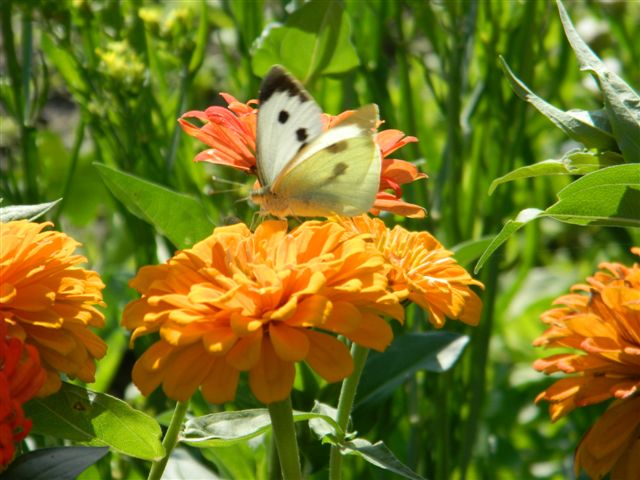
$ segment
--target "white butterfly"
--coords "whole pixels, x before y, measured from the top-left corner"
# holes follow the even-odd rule
[[[273,66],[261,84],[257,125],[257,171],[261,188],[252,192],[251,200],[276,217],[297,216],[325,216],[336,215],[353,216],[367,211],[372,207],[379,187],[381,166],[381,155],[373,137],[378,121],[378,107],[373,104],[362,107],[332,128],[323,132],[320,107],[304,89],[301,84],[280,66]]]

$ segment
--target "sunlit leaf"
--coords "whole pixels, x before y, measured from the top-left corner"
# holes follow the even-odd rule
[[[489,190],[489,194],[493,193],[498,185],[515,180],[540,176],[557,175],[584,175],[608,166],[624,163],[624,158],[618,153],[609,151],[605,152],[574,151],[568,153],[561,159],[555,159],[545,160],[534,164],[521,167],[505,175],[494,180],[491,185]]]
[[[640,163],[640,96],[621,78],[607,67],[595,54],[578,34],[573,25],[562,3],[557,1],[560,17],[567,37],[583,70],[591,71],[597,78],[604,97],[604,101],[613,133],[627,162]]]
[[[617,145],[612,133],[607,116],[602,110],[594,111],[571,110],[565,111],[558,109],[535,94],[513,73],[504,59],[500,57],[501,65],[517,95],[531,104],[562,130],[571,138],[583,144],[587,147],[602,150],[617,150]]]
[[[395,456],[386,446],[383,442],[378,442],[373,444],[363,439],[356,439],[342,444],[341,453],[344,454],[358,455],[368,462],[378,467],[409,479],[416,480],[424,480],[423,478],[401,462]]]
[[[105,447],[94,447],[71,446],[65,447],[45,448],[29,452],[18,457],[0,476],[0,480],[73,480],[82,472],[108,453],[109,449]]]
[[[26,415],[33,420],[32,432],[84,443],[95,446],[107,446],[121,453],[134,457],[149,460],[159,459],[163,454],[163,448],[160,442],[161,429],[155,420],[142,412],[134,409],[125,402],[109,395],[95,392],[64,382],[59,391],[47,397],[34,399],[25,404]]]
[[[156,227],[160,233],[164,235],[179,248],[187,248],[210,234],[214,226],[209,219],[203,206],[198,200],[192,197],[172,191],[162,186],[155,184],[105,165],[95,163],[95,165],[107,186],[114,196],[123,203],[132,214]]]
[[[284,26],[268,26],[256,43],[255,52],[252,58],[253,73],[263,77],[273,64],[281,64],[306,85],[321,75],[337,74],[346,72],[356,67],[359,63],[359,59],[350,39],[351,29],[348,17],[339,2],[332,0],[313,0],[304,4],[289,16]]]
[[[454,364],[461,354],[468,341],[468,337],[450,332],[430,332],[426,333],[410,333],[396,337],[388,349],[382,353],[371,352],[358,387],[356,407],[365,403],[378,401],[390,395],[411,375],[418,371],[425,370],[433,372],[442,372],[448,370]]]
[[[14,220],[26,219],[32,221],[43,215],[61,201],[60,199],[51,202],[32,205],[18,205],[14,206],[0,207],[0,222],[8,222]]]
[[[195,447],[202,448],[217,446],[227,446],[239,442],[244,442],[249,439],[268,432],[271,428],[271,420],[267,409],[251,409],[239,411],[222,412],[190,419],[185,423],[185,427],[181,437],[182,442]],[[320,413],[308,412],[293,412],[294,421],[302,421],[319,418],[334,425],[335,429],[340,429],[332,418]]]

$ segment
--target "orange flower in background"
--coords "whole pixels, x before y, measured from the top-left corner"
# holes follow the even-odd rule
[[[203,111],[190,111],[183,114],[178,120],[184,131],[211,147],[199,153],[194,160],[230,166],[250,174],[256,174],[256,146],[257,100],[251,100],[244,105],[229,94],[220,93],[228,104],[227,108],[215,106]],[[402,194],[401,185],[426,177],[424,173],[419,172],[415,166],[406,161],[386,157],[408,143],[417,142],[417,138],[409,136],[398,130],[387,130],[376,133],[375,139],[383,156],[379,190],[371,213],[377,214],[382,210],[413,218],[422,218],[426,214],[422,207],[405,202],[400,199]],[[354,112],[350,110],[335,116],[324,114],[322,119],[325,129],[330,128]],[[189,122],[190,117],[205,123],[199,127]]]
[[[349,350],[335,335],[341,335],[368,348],[384,350],[392,339],[392,331],[382,314],[401,320],[404,312],[396,297],[387,290],[387,265],[382,255],[362,235],[356,235],[334,222],[306,222],[288,233],[286,221],[266,221],[252,234],[244,224],[216,228],[211,236],[193,247],[179,252],[164,265],[143,267],[130,283],[143,297],[127,305],[123,317],[123,325],[133,331],[132,342],[141,335],[158,332],[161,338],[143,354],[133,369],[133,380],[145,396],[161,385],[169,398],[185,401],[200,387],[205,398],[214,404],[233,400],[240,372],[248,371],[250,387],[257,399],[266,404],[285,399],[291,391],[295,374],[295,362],[304,361],[328,382],[339,381],[352,373],[353,365]]]
[[[577,476],[582,468],[593,478],[601,478],[609,471],[614,479],[636,479],[640,468],[640,399],[638,392],[640,385],[640,265],[636,263],[630,267],[617,263],[603,263],[599,272],[587,279],[587,284],[574,285],[572,293],[559,298],[553,303],[565,306],[550,310],[542,315],[542,321],[551,327],[533,343],[537,346],[570,348],[572,352],[558,354],[535,361],[534,368],[547,374],[561,372],[572,375],[559,380],[537,397],[536,401],[548,400],[552,421],[556,420],[576,408],[612,399],[617,399],[583,438],[576,452],[574,468]],[[633,248],[633,252],[640,256],[640,248]]]
[[[27,437],[32,425],[31,420],[25,418],[22,405],[35,396],[45,382],[45,373],[40,364],[38,352],[33,346],[24,344],[20,339],[7,337],[7,326],[4,322],[0,322],[0,472],[14,459],[17,444]]]
[[[35,223],[22,220],[0,224],[0,322],[7,325],[8,335],[36,348],[47,378],[38,395],[43,396],[56,392],[61,384],[60,373],[87,382],[94,381],[95,365],[94,360],[104,357],[107,348],[105,343],[86,327],[102,327],[105,319],[94,305],[103,305],[101,290],[105,287],[97,273],[77,267],[79,263],[87,262],[84,256],[72,254],[79,244],[65,234],[54,231],[42,231],[49,223]]]
[[[379,219],[362,215],[351,218],[342,218],[338,221],[347,228],[359,233],[367,233],[371,235],[377,248],[385,257],[392,267],[388,275],[390,287],[401,300],[407,299],[415,303],[429,313],[429,321],[438,329],[444,325],[446,318],[457,319],[474,326],[478,324],[483,303],[470,287],[474,285],[482,287],[482,283],[473,279],[467,271],[456,262],[451,253],[445,249],[436,239],[427,232],[411,232],[399,226],[390,229]]]

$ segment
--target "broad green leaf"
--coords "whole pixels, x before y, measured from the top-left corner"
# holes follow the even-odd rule
[[[558,0],[557,4],[565,33],[583,70],[591,71],[597,78],[604,97],[604,101],[613,133],[627,162],[640,163],[640,96],[621,78],[607,67],[597,56],[577,33],[562,3]]]
[[[155,460],[162,457],[164,450],[160,442],[161,430],[156,421],[142,412],[134,409],[125,402],[109,395],[95,392],[64,382],[61,388],[57,393],[44,398],[33,399],[25,405],[26,417],[33,419],[33,432],[84,443],[95,446],[107,446],[121,453],[134,457],[147,460]]]
[[[550,217],[568,223],[583,225],[596,225],[626,227],[640,227],[640,168],[640,164],[626,164],[604,168],[586,175],[565,187],[558,194],[559,201],[543,211],[538,209],[526,209],[520,212],[516,220],[508,221],[483,254],[475,268],[476,274],[493,252],[514,233],[527,223],[539,217]]]
[[[246,479],[259,478],[260,466],[260,460],[266,456],[265,453],[266,447],[264,442],[256,442],[256,444],[249,442],[241,442],[225,446],[218,445],[214,448],[204,448],[200,450],[201,454],[218,468],[220,477],[227,479]]]
[[[606,167],[624,163],[624,158],[618,153],[609,151],[603,152],[577,151],[567,153],[562,159],[552,159],[521,167],[505,175],[494,180],[491,185],[489,190],[489,194],[493,193],[498,185],[519,179],[530,178],[539,176],[558,175],[584,175]]]
[[[108,453],[109,449],[105,447],[94,447],[71,446],[67,447],[44,448],[32,451],[18,457],[0,476],[0,480],[73,480],[82,472]]]
[[[519,79],[513,73],[504,59],[500,57],[501,65],[507,76],[515,93],[524,100],[528,102],[555,124],[571,138],[583,144],[589,148],[595,148],[599,150],[617,150],[617,145],[612,133],[607,116],[602,110],[594,111],[571,110],[567,111],[560,110],[536,95]]]
[[[0,222],[8,222],[14,220],[26,219],[32,221],[43,215],[61,201],[63,199],[59,199],[54,201],[46,203],[31,205],[20,205],[4,207],[0,207]]]
[[[251,409],[242,411],[222,412],[190,419],[185,423],[185,427],[180,439],[184,443],[194,447],[203,448],[232,445],[239,442],[244,442],[259,435],[266,433],[271,429],[271,420],[267,409]],[[338,426],[331,417],[319,413],[309,412],[294,412],[294,421],[301,421],[320,418],[331,424],[339,431]]]
[[[438,373],[448,370],[457,361],[468,341],[467,336],[449,332],[430,332],[426,333],[410,333],[397,337],[386,351],[382,353],[372,352],[368,359],[359,384],[356,400],[356,407],[368,402],[374,402],[392,394],[408,377],[418,371],[425,370]]]
[[[341,430],[337,426],[336,420],[337,418],[337,409],[323,403],[316,401],[312,409],[312,413],[316,413],[320,415],[316,418],[309,419],[309,427],[321,440],[329,440],[331,444],[335,442],[330,441],[336,436],[337,432]],[[333,420],[331,421],[327,421],[327,417]]]
[[[356,455],[361,457],[368,462],[378,467],[409,479],[416,480],[424,480],[423,478],[401,462],[395,456],[386,446],[383,442],[378,442],[373,444],[363,439],[357,439],[344,443],[341,447],[341,453],[344,455]]]
[[[350,39],[351,29],[348,17],[337,0],[313,0],[304,4],[289,16],[284,26],[268,26],[256,43],[252,60],[252,67],[255,74],[263,77],[273,64],[280,64],[285,67],[304,84],[310,83],[322,75],[338,74],[346,72],[358,66],[359,58]]]
[[[156,227],[159,232],[167,237],[175,245],[179,248],[187,248],[211,234],[214,225],[208,218],[203,205],[195,198],[172,191],[166,188],[102,164],[94,163],[105,183],[115,197],[123,203],[131,213]]]
[[[508,220],[500,232],[494,238],[480,258],[474,269],[476,275],[488,259],[508,238],[525,225],[531,221],[544,215],[544,211],[536,208],[529,208],[521,211],[518,215],[515,220]]]

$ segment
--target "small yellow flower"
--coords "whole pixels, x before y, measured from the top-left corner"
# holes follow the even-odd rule
[[[143,267],[130,284],[142,294],[142,298],[129,304],[124,311],[123,325],[133,331],[132,341],[142,335],[158,331],[160,339],[143,354],[133,368],[133,381],[146,396],[161,384],[168,397],[182,401],[188,399],[199,386],[205,398],[213,404],[233,400],[240,372],[248,371],[250,387],[257,399],[266,404],[285,399],[291,391],[295,373],[295,362],[304,361],[329,383],[340,380],[352,373],[353,365],[347,346],[335,336],[340,335],[369,348],[383,351],[392,340],[392,331],[382,314],[402,320],[403,312],[396,296],[387,291],[386,261],[363,236],[353,234],[334,222],[307,222],[288,233],[286,222],[268,221],[261,224],[253,234],[242,224],[215,229],[211,236],[190,249],[180,251],[164,265]]]
[[[88,382],[94,381],[95,367],[94,360],[104,357],[107,348],[105,343],[86,327],[103,327],[104,318],[94,305],[104,306],[101,291],[104,286],[98,274],[75,266],[87,260],[82,256],[72,254],[79,244],[65,234],[54,231],[42,231],[49,223],[35,223],[22,220],[0,224],[0,322],[8,324],[8,335],[17,338],[38,350],[47,378],[38,395],[45,396],[58,390],[61,384],[60,373]]]
[[[389,230],[380,219],[362,216],[338,219],[340,223],[355,232],[371,234],[377,249],[381,252],[392,267],[388,275],[390,287],[401,300],[408,299],[418,305],[429,313],[429,321],[438,329],[444,325],[446,318],[456,319],[473,326],[478,324],[483,303],[470,287],[474,285],[482,287],[482,283],[473,279],[465,269],[459,265],[448,251],[428,232],[411,232],[399,226]]]
[[[542,321],[551,327],[533,343],[537,346],[569,348],[574,352],[557,354],[534,362],[534,368],[547,374],[561,372],[572,375],[559,380],[539,395],[535,401],[550,401],[550,411],[553,422],[576,408],[594,404],[610,399],[617,399],[583,438],[576,452],[574,468],[577,476],[582,468],[593,478],[601,478],[610,471],[613,479],[636,479],[640,468],[640,401],[638,394],[640,388],[640,265],[636,263],[630,267],[617,263],[602,263],[601,270],[587,280],[588,284],[575,285],[572,290],[576,292],[559,298],[553,303],[565,305],[548,311],[542,315]],[[640,248],[633,248],[633,252],[640,256]]]

